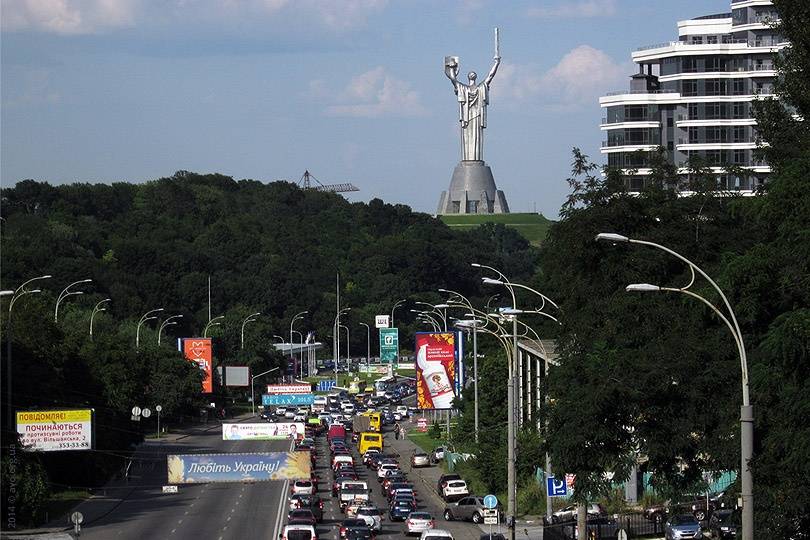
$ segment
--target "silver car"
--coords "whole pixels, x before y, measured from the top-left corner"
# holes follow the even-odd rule
[[[703,538],[700,525],[693,515],[689,514],[680,514],[670,517],[667,521],[665,527],[665,536],[666,540],[676,540],[698,538]]]
[[[419,451],[414,451],[411,457],[411,466],[415,468],[418,467],[429,467],[431,463],[430,462],[430,457],[427,453]]]
[[[448,505],[444,511],[444,517],[446,521],[459,520],[470,520],[477,524],[482,523],[485,508],[482,497],[472,496],[461,498],[461,499],[455,503]]]

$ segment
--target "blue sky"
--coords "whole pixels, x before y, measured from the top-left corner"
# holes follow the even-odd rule
[[[484,154],[513,211],[538,211],[554,219],[566,194],[571,147],[578,146],[601,163],[598,95],[627,87],[631,72],[630,52],[640,46],[677,38],[676,20],[729,10],[729,0],[547,0],[543,1],[453,0],[415,1],[374,0],[2,0],[2,98],[0,179],[5,187],[27,177],[52,182],[141,182],[173,174],[177,170],[223,173],[238,178],[298,180],[306,168],[325,184],[350,181],[362,189],[349,200],[381,199],[433,214],[460,155],[455,95],[443,72],[444,55],[459,55],[461,72],[487,73],[493,57],[493,27],[500,27],[502,65],[492,85]]]

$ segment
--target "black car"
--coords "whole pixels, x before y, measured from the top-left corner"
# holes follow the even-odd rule
[[[726,539],[737,537],[737,531],[740,525],[740,513],[738,510],[724,509],[720,509],[715,511],[709,521],[709,527],[713,538]]]
[[[505,536],[503,534],[497,533],[489,533],[481,535],[479,540],[506,540]]]
[[[374,533],[370,529],[358,527],[358,528],[348,528],[344,538],[347,540],[371,540],[375,538]]]

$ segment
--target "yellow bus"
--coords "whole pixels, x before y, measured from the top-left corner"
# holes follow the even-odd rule
[[[374,431],[381,434],[382,428],[382,418],[381,413],[375,412],[370,412],[372,413],[367,413],[370,418],[370,427],[371,431]]]
[[[361,432],[358,442],[358,450],[361,455],[371,448],[375,448],[382,452],[383,446],[383,437],[381,433],[375,432]]]

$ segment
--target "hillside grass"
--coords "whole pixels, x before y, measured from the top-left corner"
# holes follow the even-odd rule
[[[485,223],[498,223],[503,224],[520,232],[532,245],[539,246],[543,241],[552,222],[541,214],[529,213],[512,213],[510,214],[462,215],[442,215],[438,216],[448,227],[463,229],[471,229]]]

